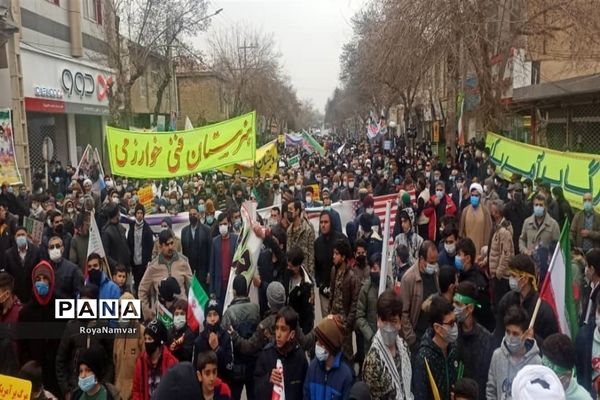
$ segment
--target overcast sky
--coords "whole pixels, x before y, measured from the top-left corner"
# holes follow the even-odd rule
[[[337,85],[339,73],[339,59],[342,45],[350,38],[352,31],[350,24],[350,19],[366,0],[212,0],[209,13],[221,8],[225,9],[218,15],[213,17],[211,27],[204,38],[211,35],[214,29],[221,30],[240,22],[260,29],[265,33],[273,33],[276,45],[281,53],[285,73],[290,77],[300,99],[311,99],[318,110],[323,111],[327,100]],[[200,48],[206,51],[206,40],[200,37]]]

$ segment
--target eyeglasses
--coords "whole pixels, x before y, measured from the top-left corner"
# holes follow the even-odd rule
[[[54,244],[56,245],[49,245],[48,248],[49,250],[58,249],[59,249],[63,246],[59,244]]]
[[[442,322],[441,325],[443,325],[451,327],[456,325],[457,323],[456,318],[455,320],[448,322]]]

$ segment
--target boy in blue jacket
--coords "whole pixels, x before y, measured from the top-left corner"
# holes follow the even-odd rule
[[[318,400],[322,399],[341,400],[348,399],[350,390],[353,384],[354,378],[351,370],[347,363],[343,362],[341,348],[344,337],[343,321],[340,316],[335,316],[329,315],[321,321],[314,331],[316,338],[315,353],[316,357],[310,363],[304,385],[304,400]]]

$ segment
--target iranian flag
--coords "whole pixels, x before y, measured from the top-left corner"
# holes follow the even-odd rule
[[[577,317],[573,286],[573,282],[571,262],[569,230],[569,223],[567,220],[564,225],[561,233],[559,242],[556,247],[544,282],[541,291],[540,298],[547,302],[552,308],[559,325],[560,332],[567,335],[573,340],[577,333]]]
[[[195,275],[193,275],[191,287],[190,286],[188,297],[187,324],[193,332],[202,332],[205,317],[204,312],[204,308],[209,298],[202,286],[197,279]]]

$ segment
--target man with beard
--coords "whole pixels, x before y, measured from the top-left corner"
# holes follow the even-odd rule
[[[42,249],[48,253],[49,247],[49,238],[56,236],[60,238],[62,242],[64,249],[65,254],[70,254],[70,248],[72,235],[64,230],[63,217],[60,212],[55,210],[56,211],[49,212],[48,218],[51,226],[47,227],[42,239]]]
[[[189,220],[190,224],[184,227],[181,234],[182,248],[182,252],[187,258],[193,273],[197,276],[199,282],[204,285],[205,291],[207,288],[206,284],[208,271],[208,263],[210,259],[210,253],[212,245],[212,240],[209,228],[199,221],[199,212],[194,206],[189,206]]]
[[[76,298],[80,289],[83,285],[83,275],[79,268],[68,260],[63,257],[64,249],[63,243],[61,237],[55,236],[48,241],[48,250],[50,262],[53,268],[56,279],[55,288],[55,297],[61,299],[71,299]]]

